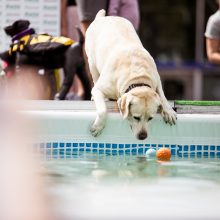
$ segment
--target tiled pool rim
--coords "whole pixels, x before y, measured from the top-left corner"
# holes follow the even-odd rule
[[[170,147],[173,156],[208,157],[219,157],[220,151],[220,120],[219,107],[214,107],[215,113],[209,113],[209,106],[205,107],[206,112],[198,112],[188,113],[189,107],[187,105],[187,112],[185,115],[183,107],[178,115],[178,120],[176,126],[171,126],[165,123],[159,114],[150,122],[148,132],[149,137],[143,141],[137,140],[132,133],[127,121],[122,119],[115,102],[108,102],[108,117],[106,126],[100,136],[96,138],[91,135],[89,129],[96,116],[95,106],[93,102],[39,101],[32,101],[27,104],[27,108],[22,110],[22,114],[31,119],[35,124],[37,128],[34,134],[35,149],[44,154],[53,157],[68,157],[86,152],[91,153],[112,155],[131,154],[141,155],[145,154],[146,150],[150,148],[158,149],[162,147]]]

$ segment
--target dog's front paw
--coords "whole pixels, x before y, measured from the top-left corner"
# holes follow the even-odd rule
[[[90,130],[91,134],[95,137],[99,136],[102,132],[103,128],[104,130],[104,125],[99,125],[95,123],[91,126]]]
[[[165,122],[170,124],[171,125],[176,124],[177,116],[176,112],[170,107],[171,108],[164,108],[161,114]]]

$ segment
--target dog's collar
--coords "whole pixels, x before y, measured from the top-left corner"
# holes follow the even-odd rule
[[[13,36],[12,39],[13,42],[20,39],[25,36],[28,35],[36,33],[34,32],[36,31],[32,28],[27,28],[29,29],[26,29],[23,31]]]
[[[134,88],[139,87],[146,86],[150,88],[152,87],[148,84],[142,83],[133,83],[135,84],[131,84],[126,90],[125,93],[127,93],[133,89]]]

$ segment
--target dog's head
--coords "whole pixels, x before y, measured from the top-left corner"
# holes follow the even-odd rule
[[[147,131],[147,125],[150,120],[152,120],[156,113],[160,113],[162,111],[162,107],[160,99],[157,93],[151,89],[150,88],[146,88],[140,87],[142,88],[137,88],[132,90],[129,92],[124,94],[118,101],[118,105],[123,118],[128,120],[130,124],[132,130],[137,139],[142,140],[146,139],[148,134]]]
[[[4,29],[6,34],[12,37],[25,30],[29,27],[30,23],[28,20],[18,20],[16,21],[11,25],[5,27]]]

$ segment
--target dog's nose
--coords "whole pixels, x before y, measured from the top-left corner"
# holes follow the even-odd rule
[[[138,134],[138,138],[139,140],[143,140],[147,138],[147,132],[142,132]]]

